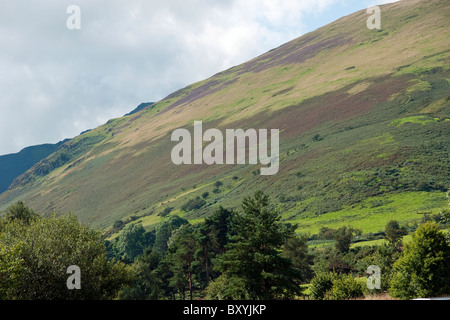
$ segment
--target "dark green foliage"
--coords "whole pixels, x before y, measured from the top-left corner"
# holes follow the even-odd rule
[[[113,249],[117,257],[121,260],[125,262],[133,262],[135,258],[142,254],[145,248],[150,245],[150,235],[152,234],[147,235],[145,230],[141,224],[128,224],[121,232],[114,242]]]
[[[114,222],[113,227],[113,228],[117,228],[118,229],[123,227],[124,226],[124,222],[122,220],[118,220]]]
[[[153,300],[162,299],[165,295],[164,286],[162,278],[158,271],[158,267],[161,261],[161,255],[150,250],[148,253],[137,258],[132,266],[133,273],[136,275],[133,283],[123,288],[120,292],[118,298],[121,300],[146,300],[150,299]]]
[[[390,293],[395,297],[402,299],[407,299],[423,297],[429,297],[450,293],[450,275],[449,271],[450,259],[450,246],[444,234],[439,230],[438,225],[432,222],[427,222],[420,226],[413,235],[412,241],[406,245],[406,248],[398,260],[394,263],[394,272],[391,284]]]
[[[398,246],[401,242],[402,241],[402,237],[408,233],[405,229],[400,228],[398,221],[394,220],[392,220],[387,223],[385,230],[385,236],[386,240],[388,240],[390,244],[394,246]]]
[[[317,142],[323,140],[323,136],[322,138],[319,134],[315,134],[313,137],[313,140]]]
[[[232,230],[233,234],[230,238],[230,242],[227,246],[227,251],[217,259],[217,267],[227,279],[239,279],[250,299],[275,299],[291,297],[300,293],[301,272],[292,266],[292,261],[281,256],[279,251],[285,242],[290,236],[289,232],[278,223],[279,219],[277,212],[269,208],[269,198],[261,192],[256,192],[254,196],[243,199],[243,214],[237,215],[232,223]],[[224,290],[231,290],[231,288],[224,288]]]
[[[444,209],[446,210],[442,210],[439,215],[439,222],[441,222],[443,224],[448,224],[450,221],[450,209]]]
[[[194,210],[199,209],[205,205],[206,203],[207,202],[203,199],[199,197],[198,197],[189,200],[181,206],[181,209],[186,212],[188,212]]]
[[[5,210],[5,216],[7,220],[11,222],[14,221],[19,221],[26,224],[29,224],[31,220],[38,217],[38,216],[32,209],[28,207],[21,201],[19,201],[19,202],[13,205],[12,205]]]
[[[319,231],[318,238],[321,239],[326,240],[330,240],[334,239],[334,235],[335,229],[333,229],[326,227],[322,227]]]
[[[181,218],[175,215],[171,216],[157,227],[155,234],[155,240],[153,248],[158,252],[163,253],[167,252],[168,246],[168,242],[171,236],[173,231],[184,225],[190,223],[185,219]]]
[[[373,265],[377,265],[380,269],[382,277],[381,278],[381,291],[385,292],[389,289],[392,278],[393,272],[393,266],[399,257],[401,253],[400,248],[397,248],[390,245],[385,244],[377,247],[376,251],[370,264]]]
[[[352,240],[355,233],[359,233],[360,235],[360,231],[354,229],[349,227],[344,226],[338,229],[333,232],[333,239],[336,240],[335,246],[337,251],[343,253],[345,253],[349,251]]]
[[[324,300],[325,298],[326,293],[333,287],[333,281],[339,276],[335,273],[324,272],[318,274],[311,280],[310,287],[311,295],[313,299],[318,300]]]
[[[185,299],[187,295],[192,300],[195,294],[206,295],[211,298],[237,299],[241,298],[264,299],[272,299],[291,298],[300,293],[300,283],[312,277],[311,261],[306,244],[306,239],[294,237],[292,228],[278,223],[279,218],[276,212],[268,208],[268,197],[260,193],[256,193],[254,198],[246,198],[243,202],[244,212],[241,216],[220,206],[209,218],[195,227],[183,219],[173,216],[158,226],[154,245],[136,259],[133,265],[137,279],[133,285],[124,289],[121,293],[121,299],[159,299],[166,297]]]
[[[292,261],[292,266],[297,269],[300,273],[299,279],[303,283],[307,282],[311,280],[313,276],[313,271],[311,267],[313,265],[313,261],[312,256],[309,252],[308,247],[306,243],[307,241],[306,237],[295,236],[289,237],[283,247],[282,256]]]
[[[170,286],[174,288],[184,299],[186,289],[188,290],[190,299],[192,301],[194,288],[193,285],[194,269],[197,264],[195,257],[195,254],[198,249],[198,243],[194,235],[194,228],[189,224],[187,224],[174,231],[169,241],[166,259],[170,265],[170,269],[173,275],[169,280]]]
[[[172,207],[168,207],[164,208],[164,209],[161,213],[157,214],[162,217],[166,217],[168,215],[172,212],[174,208]]]
[[[232,222],[234,219],[236,214],[234,211],[226,209],[220,206],[214,213],[211,217],[205,219],[205,223],[204,224],[207,229],[211,231],[211,235],[210,236],[214,242],[214,247],[217,254],[225,252],[225,248],[229,241],[229,238],[232,234]]]
[[[213,269],[213,259],[221,254],[225,253],[225,248],[228,243],[231,232],[231,223],[235,214],[235,213],[220,206],[213,214],[211,217],[205,219],[205,222],[198,226],[195,236],[198,242],[198,249],[196,253],[196,258],[199,264],[198,276],[198,280],[200,287],[205,288],[209,285],[211,279],[218,278],[219,273]]]

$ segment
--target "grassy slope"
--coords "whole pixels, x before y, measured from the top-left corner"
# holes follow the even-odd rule
[[[271,194],[285,221],[299,223],[301,232],[315,232],[319,226],[354,225],[367,232],[380,230],[392,216],[404,222],[416,218],[416,211],[424,208],[436,211],[447,205],[444,191],[448,186],[448,151],[450,74],[448,70],[450,51],[449,4],[444,1],[402,1],[382,7],[382,30],[369,30],[365,27],[367,15],[363,10],[292,41],[250,61],[180,90],[152,106],[135,114],[110,121],[106,124],[72,140],[58,153],[54,154],[17,180],[16,188],[0,196],[0,209],[21,198],[41,212],[71,211],[94,226],[106,229],[119,219],[137,215],[148,228],[162,219],[156,215],[168,206],[175,207],[173,214],[180,214],[194,221],[201,219],[219,205],[238,208],[242,198],[260,188]],[[261,166],[173,166],[170,159],[171,147],[170,134],[173,129],[183,127],[192,129],[193,120],[204,120],[204,128],[277,128],[281,130],[281,164],[279,173],[272,177],[263,177],[254,173]],[[210,193],[205,207],[195,212],[183,213],[179,208],[187,200],[206,191]],[[213,193],[213,183],[218,180],[225,182],[218,194]],[[372,208],[372,201],[378,201],[378,205]],[[317,133],[322,140],[312,139]]]

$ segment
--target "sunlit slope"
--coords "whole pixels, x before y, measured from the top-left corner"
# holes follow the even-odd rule
[[[437,210],[446,204],[445,191],[449,188],[450,78],[450,3],[446,1],[401,1],[382,6],[382,30],[370,30],[366,27],[367,13],[363,10],[316,30],[249,61],[182,89],[143,110],[131,115],[113,120],[68,142],[59,150],[17,179],[13,188],[0,196],[0,209],[18,200],[23,200],[41,213],[71,211],[93,226],[107,229],[117,220],[138,217],[149,227],[161,220],[158,214],[170,206],[177,213],[195,221],[211,213],[216,206],[238,207],[243,197],[259,189],[269,193],[287,221],[308,225],[307,220],[330,214],[354,212],[355,217],[361,212],[354,209],[376,199],[380,210],[403,194],[434,199],[423,208],[411,206],[411,213],[424,209]],[[280,129],[280,170],[275,176],[261,176],[258,171],[262,165],[195,165],[175,166],[171,161],[171,151],[175,144],[170,138],[174,129],[182,127],[192,130],[194,120],[202,120],[204,128]],[[206,192],[210,193],[201,208],[187,212],[181,210],[182,204]],[[218,189],[214,185],[219,179],[223,184]]]

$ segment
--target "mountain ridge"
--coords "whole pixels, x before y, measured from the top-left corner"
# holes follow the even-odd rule
[[[16,153],[0,155],[0,193],[5,192],[13,182],[15,178],[26,172],[29,169],[36,163],[40,161],[57,150],[59,146],[70,139],[66,139],[54,144],[49,143],[31,146],[24,148]]]

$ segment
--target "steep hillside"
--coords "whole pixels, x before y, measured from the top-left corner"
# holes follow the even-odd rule
[[[135,113],[113,120],[66,143],[15,181],[13,188],[0,196],[0,210],[20,199],[42,213],[71,211],[90,224],[106,230],[117,220],[139,220],[149,228],[163,219],[159,214],[166,209],[194,221],[205,217],[220,205],[231,208],[239,206],[242,198],[258,189],[266,191],[283,214],[284,221],[299,223],[299,231],[316,231],[320,226],[347,224],[358,226],[369,232],[381,230],[385,222],[394,217],[402,221],[417,219],[417,211],[436,211],[447,205],[445,193],[449,187],[450,79],[450,3],[446,1],[413,1],[398,2],[382,6],[382,30],[369,30],[366,26],[367,12],[362,10],[294,40],[249,61],[179,90],[160,101]],[[171,160],[171,152],[176,143],[171,141],[171,133],[178,128],[185,128],[192,132],[194,121],[203,120],[203,129],[216,128],[223,132],[227,129],[280,129],[280,170],[275,176],[263,176],[259,174],[260,165],[174,165]]]
[[[15,178],[24,173],[34,165],[51,154],[56,151],[59,146],[66,141],[62,141],[55,144],[46,144],[27,147],[17,153],[4,155],[0,156],[0,193],[6,191]]]

